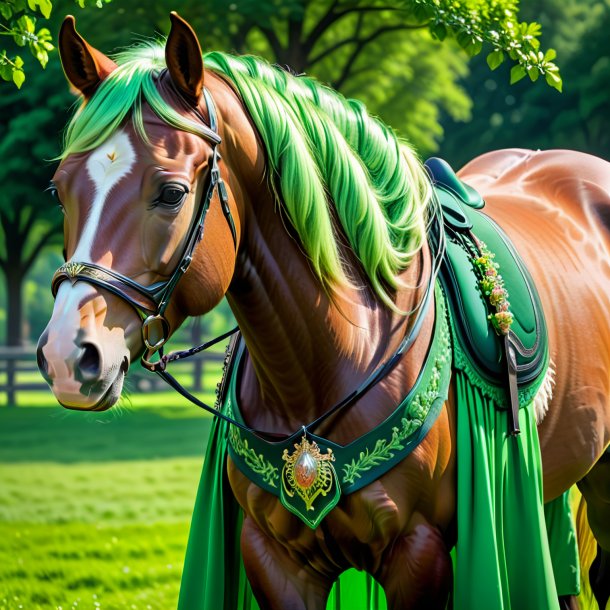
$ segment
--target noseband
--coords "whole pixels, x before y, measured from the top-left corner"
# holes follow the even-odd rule
[[[142,335],[146,350],[142,358],[142,365],[154,371],[154,363],[149,359],[160,350],[169,337],[170,326],[164,315],[176,285],[187,270],[192,260],[195,248],[203,237],[205,220],[215,190],[217,190],[223,213],[231,232],[235,249],[237,250],[237,238],[235,225],[228,202],[228,194],[218,166],[219,155],[217,146],[222,142],[218,133],[217,112],[209,90],[203,89],[209,117],[209,127],[204,124],[202,137],[211,144],[210,170],[207,180],[207,187],[196,212],[188,234],[181,258],[169,279],[146,286],[112,269],[88,262],[67,261],[55,273],[52,280],[52,291],[54,298],[62,282],[67,279],[73,284],[79,280],[110,291],[131,305],[142,319]]]

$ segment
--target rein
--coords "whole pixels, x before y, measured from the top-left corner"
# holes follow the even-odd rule
[[[200,202],[188,235],[181,259],[169,279],[146,286],[116,271],[93,263],[69,261],[62,265],[54,274],[51,287],[54,298],[63,280],[69,280],[71,284],[81,281],[106,289],[131,305],[142,319],[142,336],[146,349],[141,358],[142,366],[160,377],[187,400],[211,414],[244,431],[255,435],[262,440],[287,438],[291,435],[280,434],[253,429],[200,400],[180,384],[165,368],[170,362],[187,358],[207,349],[238,332],[239,328],[235,327],[212,340],[190,349],[163,354],[163,348],[169,337],[170,326],[164,315],[174,290],[191,263],[196,246],[203,238],[205,220],[215,191],[217,191],[224,216],[230,228],[235,248],[237,252],[237,236],[235,226],[228,203],[228,194],[218,166],[219,154],[217,148],[222,140],[218,133],[217,113],[211,94],[204,88],[204,92],[209,118],[209,127],[203,123],[203,137],[212,145],[211,168],[205,193]],[[391,371],[401,358],[411,347],[417,338],[433,298],[440,257],[439,252],[444,250],[442,220],[438,214],[432,214],[431,223],[437,224],[436,231],[429,230],[431,241],[437,251],[424,296],[416,308],[417,316],[411,328],[391,357],[374,370],[364,382],[314,421],[302,427],[303,433],[311,432],[324,421],[341,410],[352,405],[365,393]],[[158,352],[160,357],[156,362],[150,359]]]

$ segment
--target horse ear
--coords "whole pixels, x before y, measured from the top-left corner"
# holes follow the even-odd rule
[[[201,48],[192,27],[173,10],[170,14],[171,28],[165,48],[166,64],[173,82],[181,93],[194,103],[198,102],[204,86],[204,68]]]
[[[60,29],[58,46],[63,69],[68,80],[73,87],[82,93],[85,98],[90,98],[101,81],[117,68],[117,64],[105,55],[88,44],[76,30],[74,16],[68,15],[64,20]]]

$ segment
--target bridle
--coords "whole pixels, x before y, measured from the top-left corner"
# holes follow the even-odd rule
[[[228,202],[228,194],[220,172],[218,163],[220,156],[218,150],[221,139],[219,135],[216,108],[209,91],[205,88],[203,92],[207,107],[210,125],[201,124],[201,136],[212,146],[206,187],[190,227],[181,258],[169,279],[146,286],[112,269],[88,262],[68,261],[56,270],[52,280],[52,291],[54,298],[62,282],[68,280],[73,284],[79,280],[108,290],[128,303],[136,310],[142,321],[142,336],[146,349],[141,360],[143,367],[153,371],[160,364],[151,360],[155,353],[159,352],[169,337],[170,328],[165,313],[175,288],[191,263],[196,246],[203,238],[205,220],[215,191],[217,191],[222,210],[231,232],[235,249],[237,251],[237,237],[235,225]]]
[[[142,366],[155,373],[190,402],[235,426],[258,436],[264,440],[283,438],[287,435],[253,429],[203,402],[186,390],[166,369],[168,363],[194,355],[209,348],[237,332],[240,328],[236,327],[199,346],[163,355],[163,347],[169,337],[170,326],[164,315],[176,285],[189,267],[196,247],[203,237],[205,220],[215,190],[217,190],[223,213],[231,232],[235,248],[237,252],[237,236],[235,226],[228,203],[228,194],[218,166],[220,156],[217,148],[221,141],[218,131],[216,108],[210,93],[204,88],[204,94],[209,116],[209,128],[201,117],[201,134],[212,146],[212,151],[207,186],[191,225],[180,261],[168,280],[145,286],[116,271],[93,263],[69,261],[62,265],[55,273],[52,280],[52,292],[55,297],[61,283],[67,279],[73,284],[79,280],[108,290],[128,303],[136,310],[142,321],[142,335],[146,350],[141,358]],[[438,266],[444,247],[441,216],[435,214],[428,229],[429,239],[437,251],[437,258],[427,282],[424,296],[414,312],[418,314],[409,331],[391,357],[379,366],[355,389],[315,420],[303,427],[303,433],[309,432],[336,413],[351,406],[365,393],[388,374],[414,343],[418,336],[433,298]],[[155,361],[150,360],[158,351],[159,359]]]

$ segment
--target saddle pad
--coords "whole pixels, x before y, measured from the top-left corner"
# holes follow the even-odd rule
[[[546,367],[548,348],[546,325],[539,297],[531,277],[509,238],[495,222],[478,209],[485,204],[472,188],[464,185],[446,163],[439,159],[431,159],[426,164],[442,208],[446,242],[446,252],[440,271],[440,278],[447,296],[454,328],[463,351],[478,374],[488,383],[497,386],[505,385],[507,366],[503,346],[503,338],[499,336],[488,318],[492,310],[478,285],[480,280],[473,263],[473,253],[478,251],[477,240],[484,243],[493,254],[506,288],[513,320],[509,333],[509,340],[516,353],[517,382],[522,388],[536,380]]]

